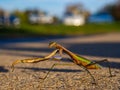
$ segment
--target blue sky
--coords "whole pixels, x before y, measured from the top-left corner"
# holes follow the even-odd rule
[[[30,8],[32,9],[37,8],[47,12],[52,15],[56,15],[61,16],[63,13],[65,9],[66,5],[70,4],[71,3],[82,3],[86,9],[93,13],[97,11],[97,10],[101,8],[105,5],[109,3],[113,3],[118,0],[0,0],[0,8],[2,8],[2,9],[10,11],[18,9],[20,10],[24,10]]]

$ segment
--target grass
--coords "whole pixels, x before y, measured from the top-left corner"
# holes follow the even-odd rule
[[[22,24],[19,28],[11,27],[0,27],[0,36],[44,36],[59,35],[81,35],[96,34],[103,33],[116,32],[120,32],[119,26],[120,24],[120,22],[116,23],[110,23],[94,24],[88,24],[81,26],[76,27],[74,26],[66,26],[61,24],[51,25],[38,25]]]

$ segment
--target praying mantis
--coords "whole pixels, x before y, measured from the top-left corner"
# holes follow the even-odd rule
[[[46,56],[42,58],[37,58],[27,59],[21,60],[17,60],[12,63],[12,72],[14,69],[14,65],[18,63],[34,63],[42,61],[49,60],[51,58],[55,59],[54,54],[55,56],[58,52],[62,58],[63,54],[63,52],[68,55],[70,56],[72,62],[73,62],[72,66],[73,64],[78,66],[82,68],[90,75],[92,80],[92,84],[96,84],[95,79],[88,69],[101,69],[102,67],[103,66],[99,65],[99,63],[104,62],[108,62],[109,63],[110,62],[106,59],[100,61],[94,62],[90,60],[76,54],[70,51],[61,45],[55,42],[50,42],[49,44],[49,48],[55,48],[55,50],[53,52]],[[53,64],[51,68],[49,69],[51,70],[57,65],[63,65],[61,64]],[[109,64],[108,63],[109,70],[110,77],[111,76],[113,76],[111,72],[111,69]],[[49,71],[45,77],[42,79],[46,79],[48,74],[51,72]],[[69,64],[63,64],[66,65],[71,65]]]

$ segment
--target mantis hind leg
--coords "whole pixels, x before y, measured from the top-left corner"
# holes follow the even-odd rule
[[[109,69],[109,73],[111,78],[113,76],[111,72],[111,67],[109,63],[111,63],[106,59],[103,60],[94,62],[93,62],[85,66],[86,67],[92,65],[98,64],[103,62],[107,62]]]
[[[92,84],[96,84],[95,79],[88,69],[86,67],[82,65],[76,64],[81,67],[86,71],[87,71],[87,72],[91,77],[93,81],[92,80]]]

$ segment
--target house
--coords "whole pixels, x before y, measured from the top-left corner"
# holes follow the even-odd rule
[[[111,14],[107,13],[96,13],[98,14],[94,14],[90,16],[89,16],[87,21],[90,23],[100,23],[109,22],[113,22],[114,20]]]
[[[67,6],[64,14],[63,23],[66,25],[76,26],[80,26],[85,24],[85,21],[84,10],[82,9],[80,4],[71,4]]]
[[[29,17],[29,22],[32,24],[41,24],[39,23],[44,24],[52,24],[54,21],[53,16],[45,15],[34,14],[30,14]]]
[[[16,26],[20,24],[20,20],[17,16],[13,15],[6,14],[8,15],[5,14],[3,15],[1,15],[0,18],[0,25],[8,25],[6,26],[12,25]]]
[[[65,25],[78,26],[84,25],[85,23],[85,19],[83,15],[70,15],[72,16],[68,16],[64,17],[63,22]]]

